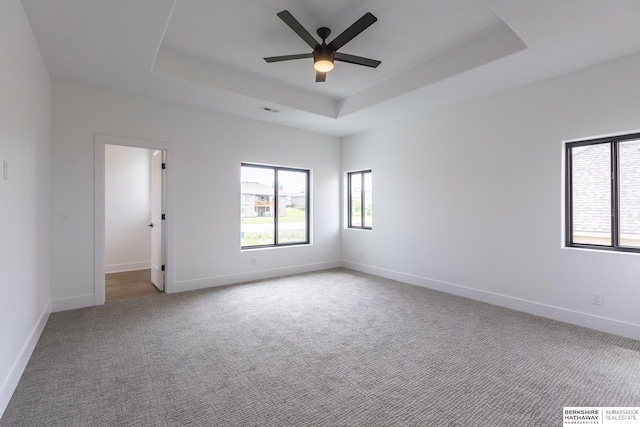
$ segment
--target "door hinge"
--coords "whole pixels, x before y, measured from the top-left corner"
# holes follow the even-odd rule
[[[166,169],[166,163],[162,163],[162,169]]]
[[[165,265],[162,265],[161,267],[161,271],[165,271]]]
[[[165,214],[162,214],[162,218],[160,219],[165,220],[166,219]]]

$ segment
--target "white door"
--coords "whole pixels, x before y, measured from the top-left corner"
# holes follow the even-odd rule
[[[163,239],[163,222],[162,218],[163,210],[163,171],[162,166],[164,162],[164,151],[160,150],[155,150],[152,155],[151,168],[151,221],[150,225],[151,229],[151,280],[156,287],[163,292],[164,288],[164,275],[163,266],[164,262]]]

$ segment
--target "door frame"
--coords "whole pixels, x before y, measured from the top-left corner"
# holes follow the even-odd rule
[[[166,197],[163,193],[166,186],[164,178],[165,173],[162,167],[166,162],[166,152],[163,150],[157,150],[147,150],[150,155],[150,213],[149,217],[151,230],[150,231],[150,255],[151,281],[155,287],[164,292],[166,288],[165,281],[165,268],[161,267],[166,264],[164,261],[166,257],[164,243],[164,220],[162,220],[162,214],[166,212],[164,205]],[[159,229],[159,253],[157,253],[158,246],[157,231]],[[160,258],[160,262],[156,262],[158,254]]]
[[[170,166],[174,153],[174,147],[171,143],[110,135],[94,133],[95,158],[94,239],[94,305],[103,305],[105,301],[105,270],[104,266],[105,246],[105,145],[114,145],[161,150],[165,151],[165,162],[169,165],[164,172],[164,207],[166,218],[163,229],[164,262],[165,268],[165,293],[174,293],[174,270],[173,266],[174,260],[173,193],[173,174]]]

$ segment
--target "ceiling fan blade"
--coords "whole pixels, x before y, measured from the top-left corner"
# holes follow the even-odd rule
[[[314,50],[319,44],[313,36],[295,19],[291,13],[286,10],[277,13],[277,16],[283,21],[301,38]]]
[[[338,50],[347,43],[371,25],[377,21],[377,19],[374,15],[368,12],[366,14],[339,35],[330,43],[328,45],[331,50]]]
[[[326,78],[326,72],[316,72],[316,82],[325,82]]]
[[[309,58],[313,58],[313,53],[307,53],[303,54],[299,54],[289,55],[280,56],[268,57],[264,58],[265,61],[269,63],[276,62],[301,59]]]
[[[381,64],[381,61],[371,59],[342,53],[336,52],[334,56],[334,60],[344,62],[376,68]]]

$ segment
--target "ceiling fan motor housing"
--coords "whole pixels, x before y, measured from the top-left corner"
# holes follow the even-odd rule
[[[314,62],[318,61],[323,60],[334,62],[335,50],[330,49],[327,45],[323,44],[314,49]]]

